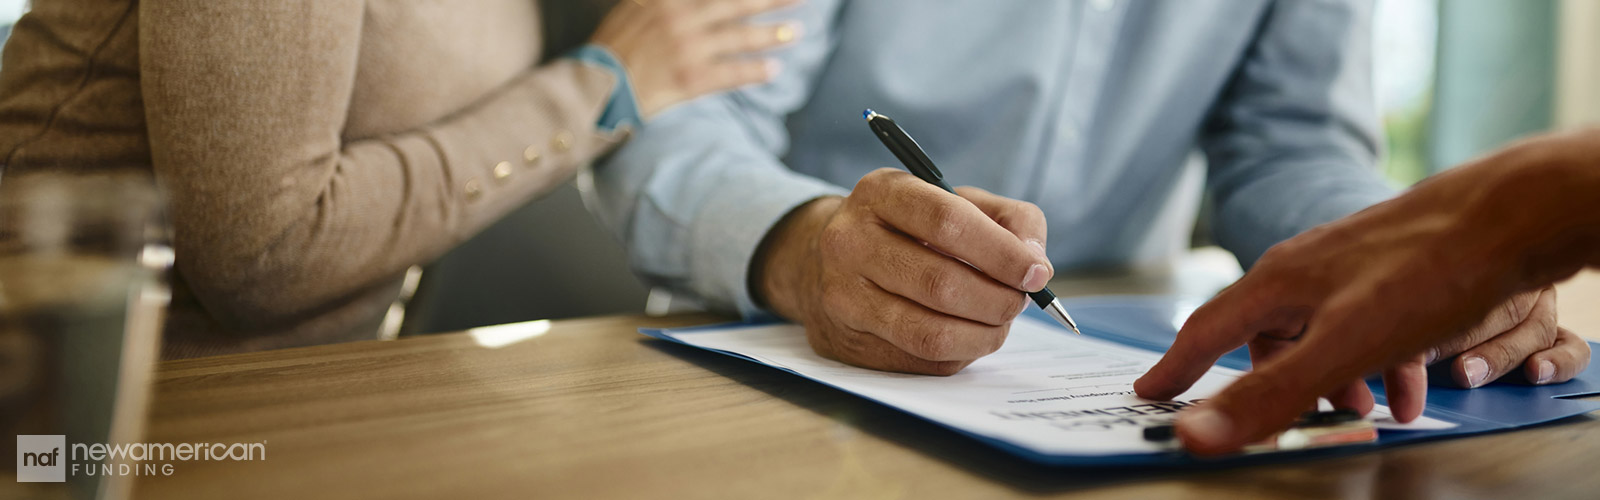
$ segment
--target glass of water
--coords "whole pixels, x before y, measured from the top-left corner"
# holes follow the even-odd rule
[[[125,459],[72,460],[72,445],[135,443],[141,439],[152,377],[158,356],[161,327],[168,299],[167,277],[172,261],[162,201],[148,172],[113,172],[88,174],[34,173],[0,177],[0,427],[10,435],[0,436],[13,451],[0,471],[0,497],[49,498],[126,498],[138,465]]]

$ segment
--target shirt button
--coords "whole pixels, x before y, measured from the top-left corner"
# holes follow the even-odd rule
[[[530,145],[523,152],[523,158],[527,166],[533,166],[538,162],[541,157],[539,150],[536,146]]]
[[[467,181],[463,188],[467,201],[475,201],[482,196],[482,189],[481,184],[478,179],[474,178]]]
[[[1115,7],[1116,0],[1091,0],[1091,4],[1094,9],[1101,12],[1108,11]]]
[[[512,166],[510,162],[507,161],[503,161],[496,164],[493,168],[492,172],[495,180],[503,182],[512,174]]]
[[[564,153],[571,149],[574,140],[573,133],[563,130],[556,134],[552,140],[552,149],[557,153]]]

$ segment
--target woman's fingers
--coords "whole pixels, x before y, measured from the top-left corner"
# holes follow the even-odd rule
[[[745,18],[791,4],[796,0],[625,0],[612,9],[591,38],[592,43],[609,49],[624,67],[643,121],[647,121],[666,108],[707,94],[770,81],[778,74],[780,66],[776,60],[761,56],[762,52],[793,42],[801,36],[800,24],[794,23],[752,25]]]
[[[697,47],[695,57],[716,64],[723,62],[729,59],[776,48],[794,41],[801,35],[801,24],[791,23],[760,25],[734,24],[712,32]]]
[[[665,0],[683,3],[689,8],[691,13],[687,19],[691,26],[699,26],[714,25],[738,21],[759,14],[797,3],[801,0]],[[648,2],[653,0],[642,0]]]

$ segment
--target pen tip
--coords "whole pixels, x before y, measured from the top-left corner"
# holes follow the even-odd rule
[[[877,115],[875,111],[869,108],[864,110],[862,115],[864,119],[869,120],[871,119],[873,115]]]
[[[1082,335],[1082,334],[1076,323],[1066,311],[1059,300],[1052,300],[1048,305],[1044,307],[1046,313],[1059,323],[1069,328],[1077,335]]]

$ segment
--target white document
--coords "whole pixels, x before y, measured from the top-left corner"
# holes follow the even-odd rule
[[[941,377],[889,373],[854,367],[820,357],[810,349],[801,327],[788,324],[669,332],[672,337],[690,345],[739,354],[907,411],[944,425],[1048,455],[1119,455],[1170,451],[1172,446],[1143,440],[1143,427],[1172,422],[1178,411],[1219,391],[1242,373],[1216,366],[1188,391],[1171,401],[1149,401],[1136,397],[1132,383],[1159,359],[1158,354],[1087,337],[1079,337],[1026,316],[1016,319],[1004,347],[953,376]],[[1406,425],[1389,420],[1387,408],[1380,407],[1368,416],[1384,429],[1444,429],[1455,424],[1424,417]]]

